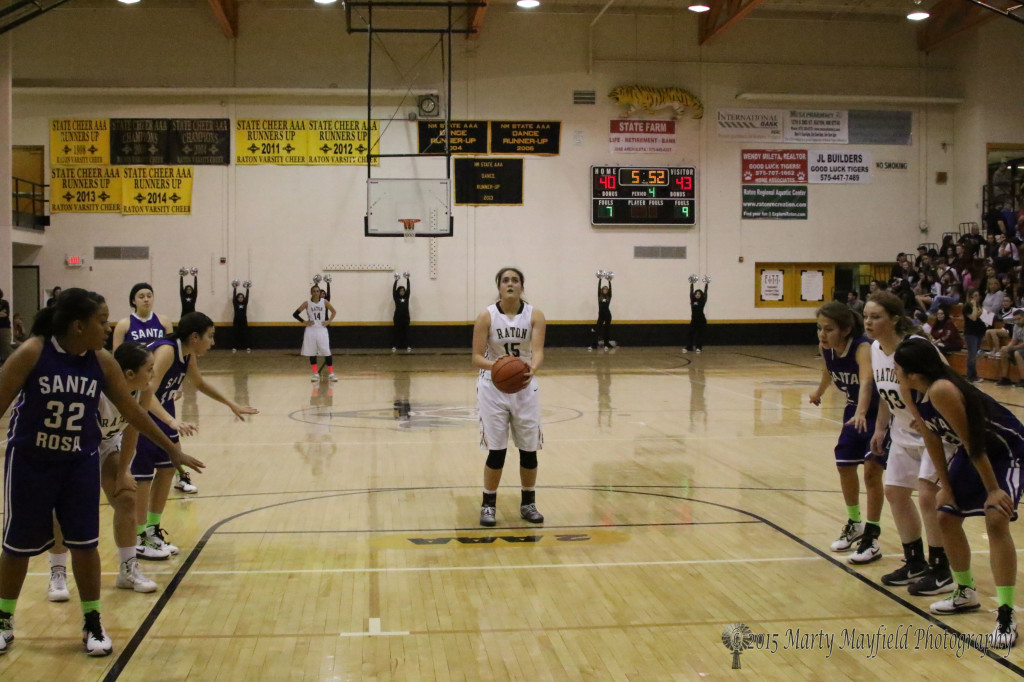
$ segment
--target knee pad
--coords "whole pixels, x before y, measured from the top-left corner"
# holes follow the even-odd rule
[[[520,467],[529,470],[536,469],[538,466],[537,451],[520,451]]]
[[[499,470],[503,469],[506,457],[507,449],[503,449],[499,450],[489,450],[488,456],[486,462],[486,466],[492,469]]]

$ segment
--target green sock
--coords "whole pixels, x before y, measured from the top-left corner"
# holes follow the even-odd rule
[[[148,512],[147,517],[146,526],[159,526],[162,517],[162,513],[158,513]]]
[[[0,611],[2,611],[12,615],[14,614],[17,602],[17,599],[4,599],[0,598]]]
[[[961,585],[975,589],[975,584],[972,571],[969,569],[962,572],[954,571],[950,571],[957,585]],[[1012,590],[1014,588],[1008,588]],[[1011,598],[1012,600],[1012,593]]]
[[[855,505],[847,505],[848,517],[851,521],[859,523],[861,520],[860,504]]]
[[[1004,587],[997,586],[996,589],[998,602],[999,606],[1009,606],[1013,608],[1015,592],[1015,586],[1002,586]]]
[[[83,614],[93,611],[100,612],[100,600],[96,600],[94,601],[82,601],[81,606]]]
[[[137,535],[142,535],[145,533],[146,529],[146,525],[144,524],[139,524],[135,527],[137,527]]]

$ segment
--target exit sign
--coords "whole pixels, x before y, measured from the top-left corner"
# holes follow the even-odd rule
[[[83,258],[80,256],[74,255],[66,256],[66,265],[69,267],[81,267],[83,264]]]

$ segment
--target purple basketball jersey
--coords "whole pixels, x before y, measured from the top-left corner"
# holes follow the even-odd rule
[[[840,357],[836,352],[830,349],[824,349],[823,356],[828,371],[837,388],[847,394],[847,405],[857,405],[860,387],[859,367],[856,356],[857,351],[861,344],[871,344],[870,340],[863,336],[852,340],[849,349],[844,356]],[[871,403],[868,409],[867,418],[873,420],[877,414],[878,402],[878,395],[876,391],[871,391]]]
[[[148,344],[157,339],[163,338],[165,334],[165,329],[155,313],[151,313],[148,319],[143,320],[133,313],[129,315],[129,329],[126,335],[126,340],[140,342],[144,344]]]
[[[70,355],[61,349],[51,337],[43,341],[43,349],[38,361],[26,380],[12,410],[8,438],[8,450],[15,448],[20,452],[46,454],[91,455],[97,451],[101,438],[98,417],[100,395],[105,385],[104,373],[93,350],[80,355]]]
[[[174,358],[171,365],[160,380],[160,385],[154,397],[171,416],[175,416],[174,395],[181,387],[184,381],[190,357],[189,355],[182,355],[180,342],[176,339],[161,338],[147,345],[149,349],[154,352],[161,346],[170,346],[174,352]],[[161,421],[154,420],[161,429],[169,436],[176,435],[175,431]]]

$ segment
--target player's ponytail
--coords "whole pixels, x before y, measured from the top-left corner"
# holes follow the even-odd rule
[[[167,338],[187,342],[193,334],[198,334],[202,336],[214,325],[213,321],[206,315],[200,312],[191,312],[183,316],[180,320],[174,332],[166,337]]]
[[[968,427],[968,451],[973,458],[985,452],[985,441],[990,411],[990,404],[982,392],[944,362],[939,350],[930,342],[921,338],[908,338],[901,342],[894,353],[894,361],[905,373],[918,374],[924,377],[930,384],[939,379],[947,379],[963,394]]]
[[[31,335],[44,337],[65,335],[73,321],[86,321],[94,315],[105,300],[100,294],[79,288],[70,288],[61,292],[53,305],[42,309],[36,314],[31,327]]]

